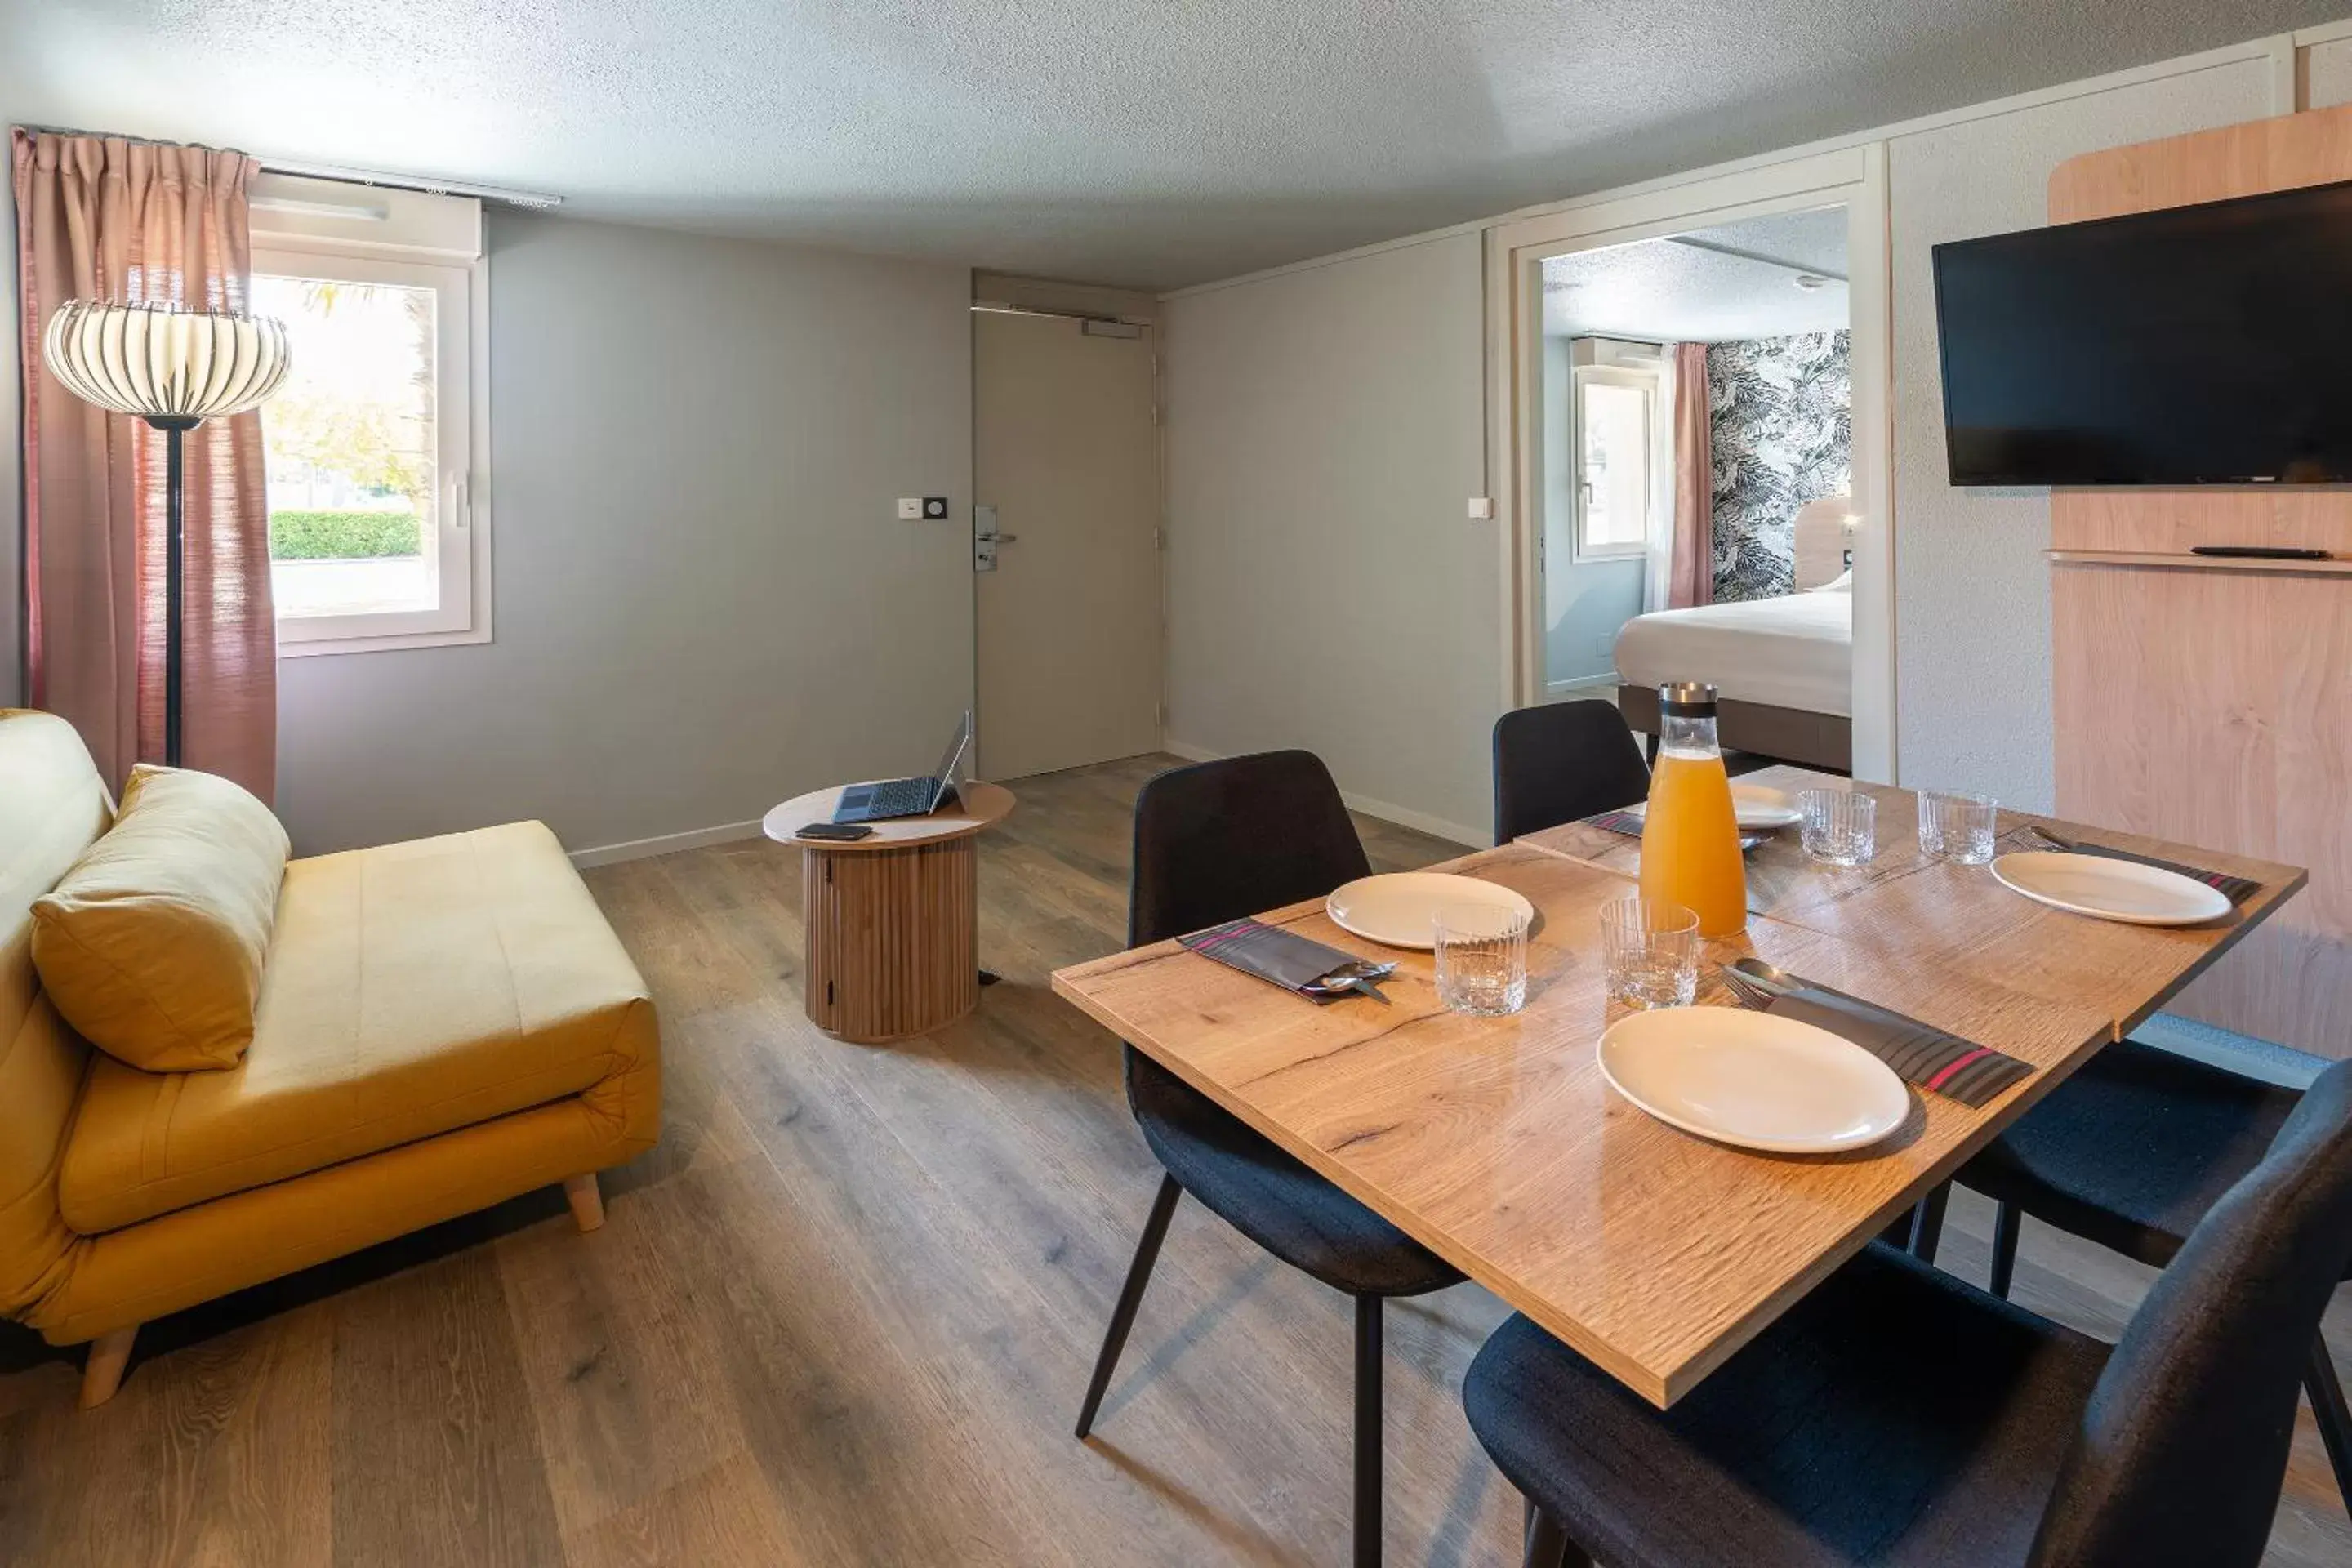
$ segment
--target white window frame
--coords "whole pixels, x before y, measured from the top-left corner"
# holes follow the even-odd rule
[[[1605,364],[1575,365],[1571,371],[1570,491],[1573,506],[1572,562],[1578,563],[1645,558],[1649,551],[1650,513],[1655,505],[1655,477],[1658,456],[1659,378],[1654,372]],[[1644,461],[1648,471],[1642,493],[1643,527],[1639,536],[1630,541],[1592,545],[1586,539],[1587,487],[1584,479],[1584,388],[1596,383],[1636,391],[1643,395]]]
[[[473,200],[264,174],[253,191],[254,273],[434,289],[436,298],[436,503],[434,516],[439,605],[434,609],[278,618],[278,654],[280,658],[484,643],[491,641],[491,526],[486,462],[489,449],[488,393],[488,262],[482,253],[478,204]]]

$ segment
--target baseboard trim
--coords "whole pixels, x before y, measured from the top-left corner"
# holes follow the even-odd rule
[[[756,819],[635,840],[626,841],[570,852],[569,858],[576,868],[586,868],[663,855],[704,847],[760,837],[762,831],[761,823]]]
[[[1348,789],[1342,782],[1340,792],[1342,800],[1352,811],[1472,847],[1489,847],[1493,842],[1491,831],[1452,822],[1437,816],[1385,802]],[[1163,736],[1162,750],[1191,762],[1218,761],[1230,754]]]
[[[1600,674],[1563,680],[1547,682],[1546,692],[1548,697],[1557,698],[1573,692],[1619,685],[1621,679],[1613,671]]]

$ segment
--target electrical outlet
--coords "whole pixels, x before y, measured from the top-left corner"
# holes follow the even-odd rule
[[[1610,636],[1602,635],[1595,638],[1595,653],[1601,658],[1612,657],[1614,638]]]
[[[908,521],[919,520],[923,514],[923,500],[919,498],[899,498],[897,503],[897,515],[898,519]]]

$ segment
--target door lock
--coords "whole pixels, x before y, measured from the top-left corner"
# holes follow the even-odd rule
[[[979,505],[974,510],[973,567],[976,573],[993,573],[998,567],[997,550],[999,545],[1017,542],[1017,534],[999,532],[997,509],[991,505]]]

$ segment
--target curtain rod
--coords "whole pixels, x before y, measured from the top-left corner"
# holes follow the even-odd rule
[[[381,174],[339,166],[291,162],[263,157],[261,163],[264,172],[368,186],[467,197],[542,211],[561,205],[562,196],[428,177]]]
[[[311,163],[262,157],[259,161],[264,172],[382,188],[468,197],[538,210],[551,209],[562,205],[562,196],[423,176],[385,174],[334,165]],[[133,137],[56,125],[26,124],[21,128],[37,132],[142,142],[152,145],[171,145],[152,138]]]

